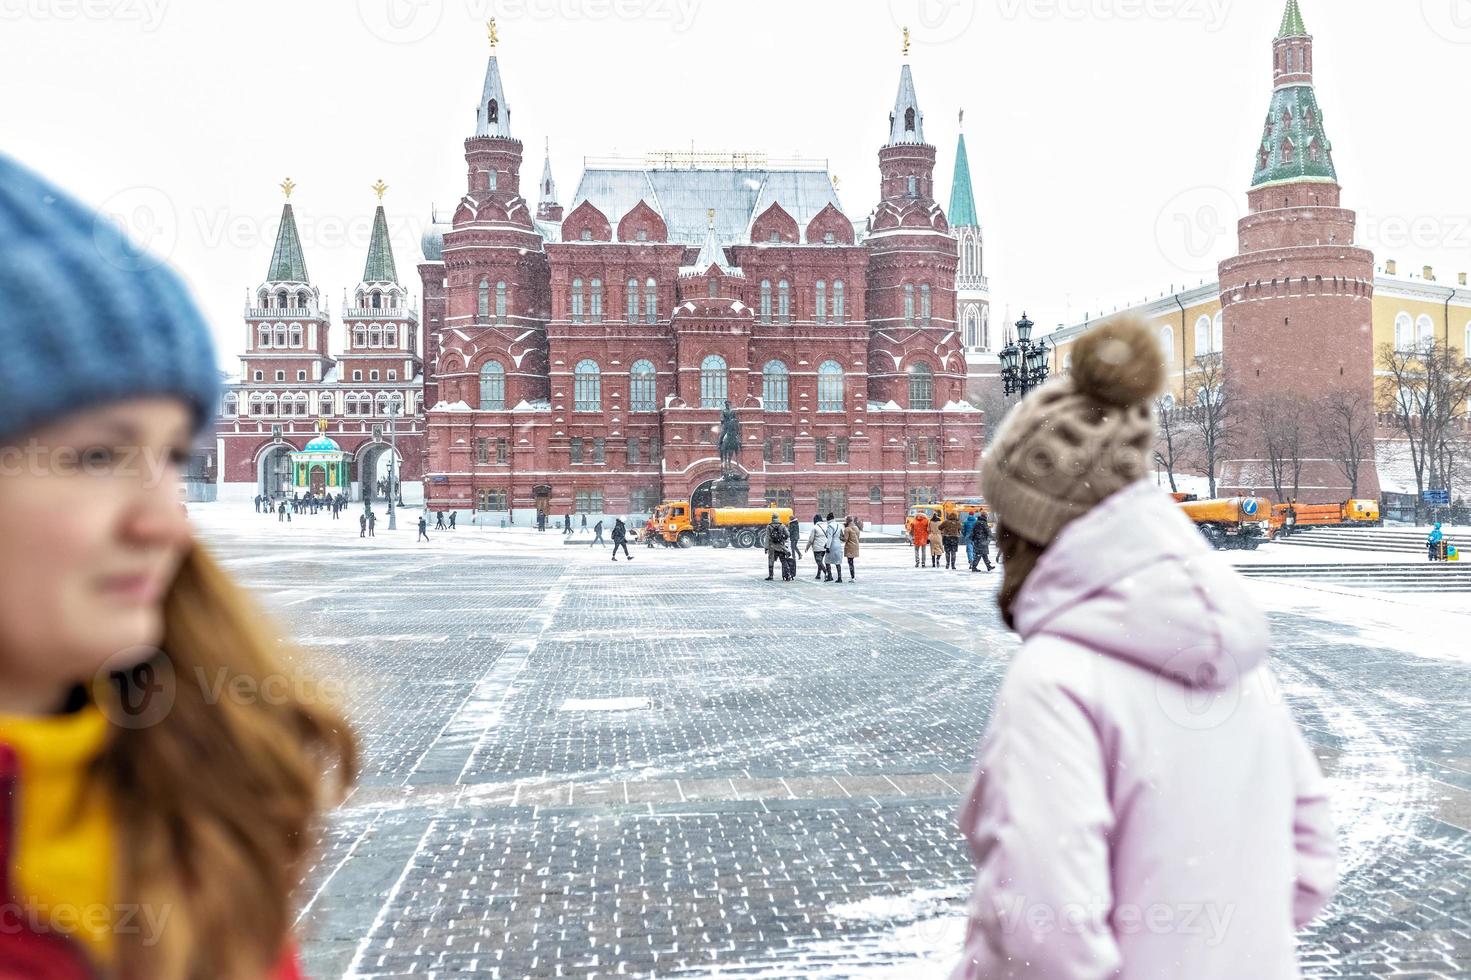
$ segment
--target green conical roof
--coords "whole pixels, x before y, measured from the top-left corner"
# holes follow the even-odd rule
[[[1327,138],[1313,86],[1304,84],[1281,88],[1274,93],[1256,163],[1252,186],[1308,180],[1337,181],[1336,173],[1331,156],[1331,143]]]
[[[376,211],[363,279],[364,282],[390,282],[397,283],[395,263],[384,210],[380,203]]]
[[[949,223],[952,227],[975,227],[979,226],[974,204],[971,177],[963,132],[959,138],[952,185],[952,191],[947,216]]]
[[[1284,38],[1309,36],[1299,7],[1298,0],[1288,0],[1278,38]]]
[[[266,278],[266,282],[309,282],[300,240],[291,205],[288,201],[284,206],[276,240]]]

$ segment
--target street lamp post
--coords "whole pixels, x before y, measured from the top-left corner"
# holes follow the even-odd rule
[[[396,496],[395,477],[396,449],[396,435],[395,426],[396,406],[390,403],[387,409],[387,424],[390,441],[390,461],[388,481],[388,530],[392,531],[396,530],[396,515],[395,500]]]
[[[1006,397],[1017,393],[1024,398],[1028,392],[1045,382],[1050,372],[1047,361],[1049,349],[1044,339],[1032,340],[1033,323],[1024,312],[1021,320],[1016,323],[1017,337],[1016,342],[1008,342],[999,355],[1002,367],[1001,373]]]

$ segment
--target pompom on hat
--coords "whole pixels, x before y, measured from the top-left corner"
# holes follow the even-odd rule
[[[197,428],[202,430],[215,415],[220,380],[209,327],[179,277],[158,258],[137,248],[108,216],[97,213],[0,153],[0,351],[0,442],[7,441],[73,412],[133,398],[164,395],[177,397],[189,405]]]
[[[1156,429],[1152,403],[1164,383],[1163,353],[1147,323],[1131,316],[1108,321],[1081,336],[1072,348],[1071,374],[1053,379],[1026,397],[1008,414],[991,441],[982,461],[982,490],[999,523],[1026,540],[1045,549],[1065,525],[1120,490],[1145,476]]]

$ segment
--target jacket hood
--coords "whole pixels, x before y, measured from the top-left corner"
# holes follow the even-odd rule
[[[1233,569],[1214,554],[1197,529],[1170,498],[1151,484],[1137,483],[1111,496],[1064,528],[1040,558],[1018,595],[1012,617],[1024,641],[1040,634],[1061,637],[1144,668],[1189,687],[1225,688],[1263,662],[1270,637],[1266,620]]]

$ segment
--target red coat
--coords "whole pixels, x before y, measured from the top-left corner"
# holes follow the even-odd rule
[[[16,754],[9,746],[0,743],[0,980],[95,980],[100,974],[80,943],[59,933],[36,932],[26,916],[16,914],[21,905],[13,895],[11,880],[11,855],[13,850],[15,823],[14,807],[19,780],[19,768]],[[288,949],[267,980],[303,980],[294,949]]]
[[[914,517],[911,526],[912,543],[917,547],[927,546],[929,542],[929,530],[930,522],[926,516],[921,514]]]

